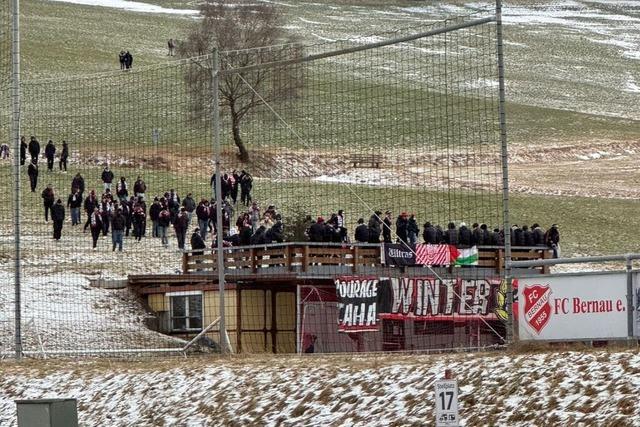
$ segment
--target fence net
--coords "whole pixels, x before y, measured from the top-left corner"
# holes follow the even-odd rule
[[[488,22],[413,40],[308,61],[301,58],[463,24],[484,16],[473,16],[352,40],[311,45],[295,44],[219,53],[220,118],[222,186],[213,185],[212,55],[176,60],[172,64],[78,78],[24,82],[22,132],[27,146],[21,173],[24,182],[21,209],[23,263],[23,349],[34,354],[89,352],[100,353],[178,349],[205,327],[212,326],[193,348],[217,350],[220,297],[215,269],[215,190],[223,197],[223,234],[227,248],[226,326],[232,351],[312,352],[418,350],[504,344],[504,291],[495,268],[451,267],[458,261],[477,258],[498,259],[497,249],[477,250],[482,246],[499,245],[502,217],[495,22]],[[2,192],[1,209],[9,210],[11,192]],[[8,210],[2,217],[2,233],[10,227]],[[10,176],[9,163],[2,162],[2,174]],[[11,350],[11,340],[2,338],[3,350]]]

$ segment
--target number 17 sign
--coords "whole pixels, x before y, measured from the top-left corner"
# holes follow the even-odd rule
[[[446,379],[444,380],[436,380],[435,385],[436,415],[436,427],[459,427],[458,401],[458,389],[457,380],[453,379]]]

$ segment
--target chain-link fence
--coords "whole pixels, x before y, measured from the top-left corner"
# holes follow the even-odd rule
[[[266,48],[229,51],[177,60],[171,64],[75,78],[23,82],[22,129],[26,145],[22,164],[21,243],[22,344],[26,354],[53,354],[181,351],[188,349],[246,351],[310,352],[422,350],[503,345],[506,339],[506,285],[501,279],[504,258],[503,211],[496,18],[492,11],[383,34],[313,45],[294,42]],[[2,313],[11,313],[13,282],[9,265],[2,270]],[[2,235],[11,236],[11,191],[3,191],[0,200]],[[12,322],[2,317],[2,351],[13,350]],[[224,274],[217,268],[217,234],[224,239]],[[11,238],[3,239],[3,257],[11,258]],[[11,166],[2,162],[3,182],[10,183]],[[220,148],[219,176],[214,176],[216,142]],[[545,250],[528,248],[526,256],[538,256]],[[220,207],[222,231],[217,223],[216,207]]]

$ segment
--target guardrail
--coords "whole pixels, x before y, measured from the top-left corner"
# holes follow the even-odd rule
[[[382,264],[381,255],[382,244],[346,244],[303,242],[289,242],[264,245],[228,247],[223,250],[224,261],[226,268],[225,272],[257,275],[264,273],[327,273],[332,270],[344,274],[368,273],[377,268],[396,268]],[[217,250],[208,248],[200,250],[183,252],[182,269],[184,274],[210,272],[217,270]],[[491,269],[499,274],[504,268],[504,247],[499,246],[478,247],[479,259],[477,267]],[[517,261],[545,260],[552,257],[552,251],[546,247],[512,247],[512,260]],[[540,266],[537,270],[541,273],[548,273],[548,266]]]

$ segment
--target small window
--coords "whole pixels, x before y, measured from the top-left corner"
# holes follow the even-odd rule
[[[196,294],[169,295],[171,304],[171,323],[173,331],[185,331],[202,330],[202,293]]]

